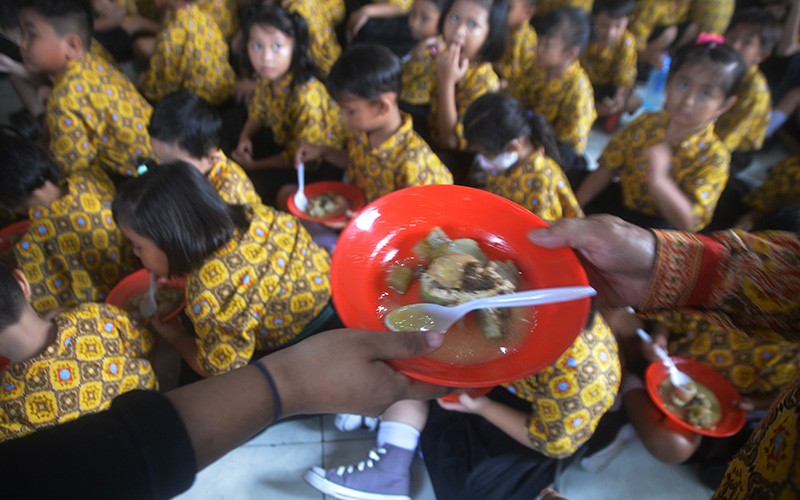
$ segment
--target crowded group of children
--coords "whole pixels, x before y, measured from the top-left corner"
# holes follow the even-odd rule
[[[800,1],[620,0],[571,1],[517,0],[260,1],[236,0],[26,0],[4,11],[0,64],[24,105],[0,132],[0,225],[29,220],[28,229],[4,256],[0,272],[0,354],[10,362],[0,374],[0,440],[11,439],[103,409],[124,391],[159,388],[156,352],[170,349],[182,359],[182,382],[225,373],[339,323],[331,301],[330,256],[342,224],[310,224],[286,212],[300,163],[311,181],[334,178],[358,187],[368,202],[409,186],[461,183],[505,197],[546,220],[608,212],[641,226],[699,232],[721,228],[800,230],[800,52]],[[800,345],[774,338],[766,327],[757,340],[693,311],[643,317],[630,310],[595,311],[571,346],[546,369],[480,396],[460,395],[456,402],[400,401],[377,420],[342,414],[335,419],[341,431],[377,426],[377,445],[362,463],[330,469],[311,468],[303,479],[324,493],[344,498],[409,499],[411,464],[421,448],[438,498],[531,498],[551,483],[561,462],[582,454],[586,470],[601,470],[623,442],[637,435],[656,458],[668,463],[698,462],[702,479],[713,488],[748,427],[729,441],[707,439],[668,423],[643,389],[643,369],[656,355],[634,333],[645,327],[669,352],[714,366],[742,393],[753,422],[773,397],[799,375]],[[143,267],[156,276],[185,278],[185,309],[175,320],[138,319],[103,301],[120,279]],[[788,152],[758,187],[738,177],[764,145]],[[669,65],[662,108],[642,111],[637,84]],[[611,135],[598,159],[585,157],[592,129]]]

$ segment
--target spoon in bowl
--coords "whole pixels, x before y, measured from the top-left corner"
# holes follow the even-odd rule
[[[455,306],[446,306],[430,303],[420,303],[407,305],[391,311],[384,319],[385,324],[391,331],[436,331],[445,332],[458,320],[469,312],[477,309],[540,305],[545,304],[575,300],[596,295],[596,291],[590,286],[577,286],[575,287],[559,287],[524,291],[475,299]]]
[[[153,272],[149,272],[149,285],[145,296],[140,304],[140,312],[144,318],[148,318],[154,315],[157,311],[158,307],[155,295],[157,277]]]
[[[641,328],[637,328],[635,333],[644,341],[652,345],[655,352],[658,357],[667,368],[669,373],[670,380],[673,386],[679,388],[687,390],[692,388],[692,384],[694,384],[694,380],[686,374],[678,369],[673,359],[668,354],[664,348],[659,345],[655,344],[653,338]]]
[[[304,163],[300,162],[297,166],[298,189],[294,196],[293,200],[295,205],[300,211],[305,212],[308,204],[308,200],[304,192],[305,181],[304,170]]]

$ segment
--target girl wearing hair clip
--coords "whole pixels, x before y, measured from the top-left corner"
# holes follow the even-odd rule
[[[599,167],[585,180],[576,193],[579,203],[589,213],[612,213],[641,226],[698,231],[708,226],[728,177],[730,153],[714,132],[714,122],[736,102],[735,91],[746,69],[741,56],[719,36],[702,34],[695,44],[680,49],[674,57],[667,83],[664,110],[644,114],[630,123],[611,139],[598,160]],[[615,176],[619,179],[617,192],[612,184]]]

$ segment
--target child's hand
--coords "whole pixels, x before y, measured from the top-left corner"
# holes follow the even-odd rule
[[[252,163],[252,151],[253,147],[252,140],[248,138],[241,140],[232,154],[233,159],[242,166],[246,163]]]
[[[355,36],[369,20],[371,16],[371,6],[368,4],[353,12],[347,20],[347,30]]]
[[[645,174],[649,183],[657,182],[662,179],[669,176],[669,171],[672,159],[672,148],[665,142],[652,145],[643,151],[643,156],[646,161]]]
[[[154,331],[155,330],[158,335],[169,343],[172,344],[186,333],[185,329],[177,317],[165,323],[160,320],[157,315],[155,315],[149,318],[150,325]]]
[[[458,402],[447,401],[441,398],[437,400],[438,404],[443,408],[447,410],[480,415],[490,402],[489,398],[485,396],[474,398],[465,393],[460,393]]]
[[[8,73],[20,77],[25,78],[28,76],[28,72],[22,64],[10,57],[5,54],[0,53],[0,72],[4,73]]]
[[[236,81],[233,91],[234,97],[238,103],[242,103],[246,104],[250,102],[258,84],[254,79],[248,78],[241,78]]]
[[[758,220],[759,216],[758,212],[754,211],[751,211],[741,216],[738,220],[734,225],[733,228],[737,228],[746,231],[752,231],[755,225]]]
[[[426,39],[419,43],[412,52],[412,57],[416,59],[424,59],[429,54],[436,56],[441,50],[443,47],[443,43],[437,36],[433,36]]]
[[[775,394],[755,394],[753,395],[745,396],[740,399],[733,402],[733,405],[742,410],[747,412],[768,409],[778,395]]]
[[[323,161],[324,159],[325,147],[321,145],[302,143],[298,148],[295,154],[294,163],[295,168],[301,163],[309,164]]]
[[[437,74],[440,84],[447,85],[454,85],[464,77],[467,71],[469,64],[469,59],[461,59],[461,45],[452,45],[444,51],[439,53],[436,58],[437,64]]]

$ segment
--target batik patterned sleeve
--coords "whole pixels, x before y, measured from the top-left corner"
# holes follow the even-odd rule
[[[558,142],[570,144],[578,154],[583,154],[587,145],[589,133],[597,115],[595,109],[592,85],[585,73],[581,69],[581,75],[567,91],[570,97],[565,99],[559,110],[558,115],[553,125]]]
[[[623,35],[623,39],[620,43],[619,49],[616,53],[616,59],[613,65],[612,80],[617,88],[626,88],[634,86],[637,74],[637,64],[638,58],[635,39],[633,35],[627,31]]]
[[[770,120],[769,115],[772,106],[770,92],[765,78],[758,72],[758,68],[754,67],[742,83],[742,90],[737,95],[737,100],[733,107],[718,118],[715,127],[716,134],[723,142],[731,152],[738,151],[756,151],[761,149],[766,136],[766,131]]]

